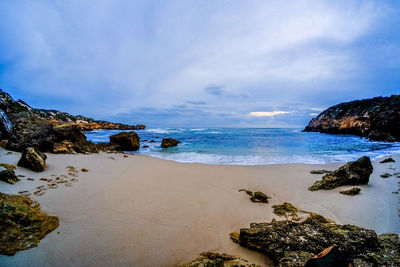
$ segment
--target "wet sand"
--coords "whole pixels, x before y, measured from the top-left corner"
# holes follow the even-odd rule
[[[361,186],[361,195],[351,197],[338,193],[352,186],[347,186],[328,191],[311,192],[306,189],[323,176],[310,174],[310,170],[319,169],[333,170],[344,163],[321,165],[295,164],[260,166],[230,166],[180,163],[153,158],[146,156],[102,153],[89,155],[60,155],[48,154],[48,169],[38,174],[18,166],[16,172],[22,180],[13,186],[0,181],[0,192],[15,194],[21,192],[40,202],[43,211],[60,217],[60,226],[42,240],[36,248],[19,252],[14,256],[0,256],[0,266],[174,266],[191,261],[204,251],[223,252],[241,257],[264,266],[272,266],[270,260],[258,253],[242,248],[230,240],[229,233],[248,226],[253,222],[270,222],[273,218],[282,219],[272,213],[272,205],[290,202],[300,209],[319,213],[341,224],[351,224],[375,230],[379,233],[388,232],[400,233],[399,198],[399,180],[395,174],[385,179],[379,176],[385,173],[393,174],[400,171],[400,155],[394,155],[395,163],[384,163],[374,162],[374,171],[367,186]],[[269,204],[252,203],[246,193],[237,191],[243,188],[253,191],[261,191],[271,197]],[[20,154],[0,149],[0,162],[17,164]],[[87,172],[81,170],[86,167]]]

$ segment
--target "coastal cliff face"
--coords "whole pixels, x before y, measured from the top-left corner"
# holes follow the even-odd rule
[[[43,119],[44,119],[53,125],[66,125],[73,126],[83,131],[88,131],[98,129],[134,130],[145,129],[145,125],[129,125],[96,120],[79,115],[75,116],[67,113],[55,110],[35,109],[30,106],[22,100],[15,101],[9,94],[0,89],[0,110],[3,110],[13,125],[20,117],[28,117],[34,115]],[[0,114],[0,120],[2,117],[0,112]]]
[[[342,103],[329,108],[321,113],[315,118],[311,120],[304,130],[307,132],[315,132],[339,134],[350,134],[369,138],[373,140],[378,140],[394,142],[395,141],[400,141],[400,95],[393,95],[389,97],[379,97]]]

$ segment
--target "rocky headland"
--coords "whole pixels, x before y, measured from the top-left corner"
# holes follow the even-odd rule
[[[393,95],[389,97],[379,97],[342,103],[331,107],[321,113],[315,118],[313,118],[305,128],[304,131],[311,132],[316,132],[338,134],[350,134],[369,138],[373,140],[392,141],[400,141],[400,95]]]
[[[118,147],[111,145],[102,145],[98,146],[91,142],[86,140],[86,136],[81,132],[97,129],[108,129],[133,130],[144,129],[145,125],[128,125],[96,120],[82,116],[75,116],[67,113],[54,110],[34,109],[22,100],[15,101],[10,95],[0,89],[0,140],[2,140],[2,146],[10,150],[21,152],[30,147],[34,147],[42,152],[63,153],[95,153],[104,150],[118,150]]]

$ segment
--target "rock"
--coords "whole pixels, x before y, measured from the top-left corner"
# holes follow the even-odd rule
[[[340,193],[345,195],[354,196],[360,193],[361,189],[357,187],[353,187],[353,188],[346,190],[340,191]]]
[[[19,180],[16,175],[14,171],[14,170],[6,168],[7,167],[1,166],[0,167],[0,180],[6,182],[10,184],[14,184]]]
[[[238,257],[230,255],[223,253],[207,252],[203,252],[196,259],[189,263],[181,265],[178,266],[181,267],[198,267],[202,266],[207,267],[205,266],[212,267],[236,266],[245,267],[260,267],[262,266],[256,264],[250,263],[247,260],[241,259]]]
[[[11,135],[7,144],[7,149],[22,152],[28,147],[34,147],[42,151],[51,151],[55,138],[53,127],[49,122],[44,119],[37,116],[31,116],[27,117],[22,117],[17,120],[14,124],[14,130]]]
[[[73,148],[73,144],[69,141],[63,141],[60,143],[54,143],[53,147],[53,151],[52,152],[56,154],[71,154],[75,153],[74,149]]]
[[[36,149],[32,147],[27,147],[29,148],[26,148],[21,157],[18,163],[18,166],[25,167],[36,172],[41,172],[45,169],[46,165],[45,161],[48,157],[43,153]]]
[[[0,141],[0,147],[4,149],[6,149],[8,143],[8,139],[4,139]]]
[[[164,148],[173,147],[177,146],[180,142],[181,141],[171,138],[163,138],[161,143],[161,147]]]
[[[97,153],[98,150],[95,144],[87,140],[86,136],[75,126],[63,125],[58,125],[53,127],[54,136],[55,136],[53,142],[62,143],[66,144],[66,148],[68,152],[75,153],[75,152],[82,153]],[[72,143],[72,148],[68,148]],[[53,148],[54,150],[54,143]]]
[[[82,168],[81,171],[84,172],[88,172],[88,169],[84,168]]]
[[[311,120],[304,130],[305,131],[340,134],[351,134],[369,138],[374,140],[393,141],[400,141],[400,95],[393,95],[389,97],[377,97],[370,99],[360,100],[343,103],[334,106],[327,109]]]
[[[134,151],[139,149],[140,147],[140,139],[136,132],[132,131],[130,132],[122,132],[115,135],[110,136],[110,144],[116,146],[116,149],[124,151]]]
[[[291,203],[285,202],[282,204],[278,205],[274,205],[272,206],[274,214],[278,215],[279,216],[283,216],[287,217],[288,213],[289,214],[292,216],[297,216],[296,212],[297,214],[298,209],[294,207]]]
[[[12,133],[13,127],[12,123],[9,121],[8,117],[5,112],[1,109],[0,110],[0,134],[2,131],[3,135],[0,135],[1,138],[7,137]]]
[[[0,247],[0,254],[13,255],[18,251],[36,247],[42,238],[59,226],[59,219],[54,216],[49,216],[41,211],[38,204],[33,202],[29,197],[0,193],[0,234],[1,238]]]
[[[307,260],[310,259],[311,255],[315,255],[334,244],[336,244],[339,250],[345,255],[372,265],[370,266],[399,266],[397,263],[400,253],[400,246],[398,246],[398,235],[391,235],[387,238],[391,241],[384,241],[385,236],[379,236],[373,231],[350,225],[340,225],[333,223],[320,215],[312,214],[304,222],[294,222],[289,220],[281,221],[272,220],[272,223],[252,223],[249,228],[245,228],[241,229],[238,237],[233,239],[238,241],[241,246],[258,251],[272,258],[277,266],[304,266]],[[237,233],[230,236],[236,237]],[[286,264],[292,261],[291,265]],[[381,265],[385,263],[388,265]]]
[[[246,194],[250,196],[250,200],[253,202],[260,203],[268,203],[268,200],[270,197],[266,195],[262,192],[259,191],[255,192],[250,191],[245,189],[240,189],[239,192],[246,192]]]
[[[12,164],[2,163],[1,162],[0,166],[4,167],[9,170],[13,170],[12,171],[16,170],[16,166]]]
[[[335,171],[325,174],[320,181],[315,182],[309,189],[310,191],[314,191],[322,189],[327,190],[333,189],[340,186],[345,185],[359,185],[368,184],[370,175],[372,173],[373,169],[371,162],[369,157],[363,157],[360,158],[356,161],[349,162]]]
[[[391,163],[396,161],[392,158],[387,158],[383,160],[379,163]]]

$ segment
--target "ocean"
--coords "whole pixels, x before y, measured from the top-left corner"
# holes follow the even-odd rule
[[[368,156],[374,159],[393,153],[400,153],[400,142],[393,143],[377,141],[373,141],[355,136],[326,134],[300,131],[303,129],[251,128],[155,128],[136,131],[141,138],[141,148],[133,153],[181,162],[192,162],[210,164],[239,165],[262,165],[292,163],[299,163],[320,164],[332,162],[343,162],[357,159],[362,156]],[[95,130],[85,133],[89,141],[96,143],[109,141],[109,136],[122,131],[120,130]],[[159,146],[163,137],[170,137],[180,140],[181,144],[176,147],[164,149]]]

